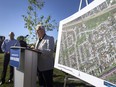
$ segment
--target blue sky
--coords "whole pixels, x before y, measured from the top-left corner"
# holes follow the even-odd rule
[[[22,15],[26,14],[27,6],[28,6],[28,2],[27,1],[29,0],[0,0],[0,35],[2,35],[6,37],[7,39],[8,37],[9,32],[13,31],[15,34],[15,39],[18,36],[22,35],[26,36],[25,35],[29,34],[28,30],[25,28],[24,27],[24,23],[23,19],[21,15]],[[65,18],[66,18],[78,11],[78,7],[79,7],[80,0],[44,0],[45,2],[45,6],[41,9],[43,10],[39,11],[39,15],[43,15],[46,16],[51,15],[52,19],[55,19],[57,23]],[[55,39],[57,39],[58,34],[56,33],[59,33],[55,30],[53,31],[47,32],[48,35],[54,36]],[[85,5],[84,1],[83,3],[83,7]],[[93,0],[89,0],[90,3]]]

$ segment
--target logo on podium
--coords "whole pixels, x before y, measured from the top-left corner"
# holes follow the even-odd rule
[[[15,49],[10,49],[10,65],[14,67],[17,67],[18,68],[20,64],[20,49],[18,48],[13,48]]]

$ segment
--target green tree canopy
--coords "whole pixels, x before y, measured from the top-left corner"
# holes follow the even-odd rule
[[[57,24],[55,20],[52,20],[52,17],[50,15],[46,17],[44,15],[38,16],[40,10],[42,10],[42,9],[45,4],[46,3],[42,0],[28,0],[29,6],[28,4],[27,10],[27,14],[26,15],[22,15],[23,19],[24,19],[25,23],[24,27],[29,30],[29,32],[32,37],[32,39],[36,39],[35,28],[37,24],[43,24],[41,25],[45,26],[46,31],[52,31],[53,29],[57,29]]]

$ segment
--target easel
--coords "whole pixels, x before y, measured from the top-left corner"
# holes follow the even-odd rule
[[[72,76],[67,73],[65,73],[64,84],[64,86],[62,87],[66,87],[67,82],[68,80],[73,81],[78,81],[80,80]]]
[[[78,8],[79,12],[82,8],[82,0],[80,0],[79,10]],[[88,0],[85,0],[86,4],[87,7],[88,3],[89,5]]]
[[[64,86],[62,87],[66,87],[67,83],[67,81],[75,81],[78,82],[76,81],[80,82],[81,80],[75,77],[70,75],[67,73],[65,73],[64,84]],[[93,87],[95,87],[87,83],[83,83],[87,86]]]

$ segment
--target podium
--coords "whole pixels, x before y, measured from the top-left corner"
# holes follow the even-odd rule
[[[39,53],[35,51],[21,47],[12,46],[10,50],[11,51],[10,60],[10,65],[14,67],[14,87],[36,87],[37,71],[37,58]]]

